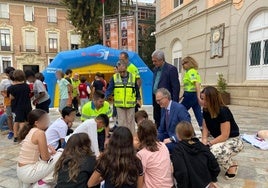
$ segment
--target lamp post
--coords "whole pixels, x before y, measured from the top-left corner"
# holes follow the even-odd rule
[[[140,52],[138,50],[138,40],[139,42],[138,38],[139,34],[138,36],[138,0],[136,0],[136,4],[135,17],[135,24],[136,34],[135,40],[136,38],[136,40],[135,44],[136,42],[136,47],[135,45],[136,49],[136,53]]]
[[[119,9],[118,14],[118,49],[121,49],[121,2],[120,1],[122,0],[118,0]]]

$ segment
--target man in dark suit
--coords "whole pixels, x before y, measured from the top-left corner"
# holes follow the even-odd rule
[[[152,60],[155,67],[153,71],[154,72],[153,83],[153,105],[154,109],[153,114],[155,122],[158,128],[160,124],[161,114],[161,109],[159,105],[155,100],[155,96],[157,89],[161,88],[165,88],[169,91],[171,95],[171,99],[177,103],[179,99],[180,87],[178,75],[178,71],[176,67],[166,62],[165,63],[165,59],[164,52],[160,51],[161,50],[157,50],[152,53]]]
[[[161,88],[156,91],[156,102],[160,105],[161,109],[161,118],[160,125],[158,129],[158,139],[166,144],[170,152],[172,151],[174,147],[176,142],[178,142],[178,138],[176,136],[176,127],[179,122],[184,121],[191,122],[191,120],[190,115],[185,107],[181,104],[171,100],[171,96],[170,92],[166,89],[165,88]]]

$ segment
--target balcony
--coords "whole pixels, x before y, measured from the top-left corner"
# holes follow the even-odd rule
[[[11,51],[11,46],[1,46],[0,49],[0,51]]]
[[[41,52],[41,47],[40,46],[28,45],[20,45],[20,52],[25,53],[35,53],[40,54]]]
[[[48,16],[48,23],[57,23],[57,17],[53,16]]]
[[[60,48],[50,48],[47,46],[43,47],[45,48],[45,53],[56,53],[60,52]]]

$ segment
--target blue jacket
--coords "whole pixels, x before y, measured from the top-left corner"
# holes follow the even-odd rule
[[[179,122],[184,121],[191,122],[191,118],[190,115],[185,107],[181,104],[174,101],[172,101],[169,114],[169,121],[168,130],[166,130],[165,119],[166,109],[162,108],[161,111],[161,118],[160,125],[158,129],[158,137],[162,137],[162,135],[168,135],[169,138],[173,137],[177,142],[178,140],[178,138],[176,136],[176,130],[175,132],[176,127]]]
[[[157,88],[165,88],[170,92],[172,100],[177,102],[179,101],[180,85],[178,75],[178,71],[176,67],[166,62],[165,62],[162,69],[162,72],[159,83]],[[156,75],[158,69],[156,68],[154,68],[153,73],[154,73],[153,82],[154,84]]]

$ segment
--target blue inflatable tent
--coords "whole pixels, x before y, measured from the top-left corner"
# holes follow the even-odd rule
[[[58,89],[56,75],[55,76],[56,71],[60,69],[64,72],[68,69],[72,69],[73,72],[82,73],[93,73],[100,72],[105,73],[105,71],[109,70],[113,71],[113,67],[115,66],[119,59],[119,55],[122,50],[113,49],[100,45],[96,45],[76,50],[66,51],[60,52],[44,71],[45,81],[48,87],[48,92],[50,96],[51,100],[51,107],[55,107],[58,106]],[[139,70],[142,83],[141,89],[142,99],[143,105],[152,105],[152,90],[153,74],[151,71],[139,56],[139,55],[134,52],[127,51],[129,55],[129,59]]]

